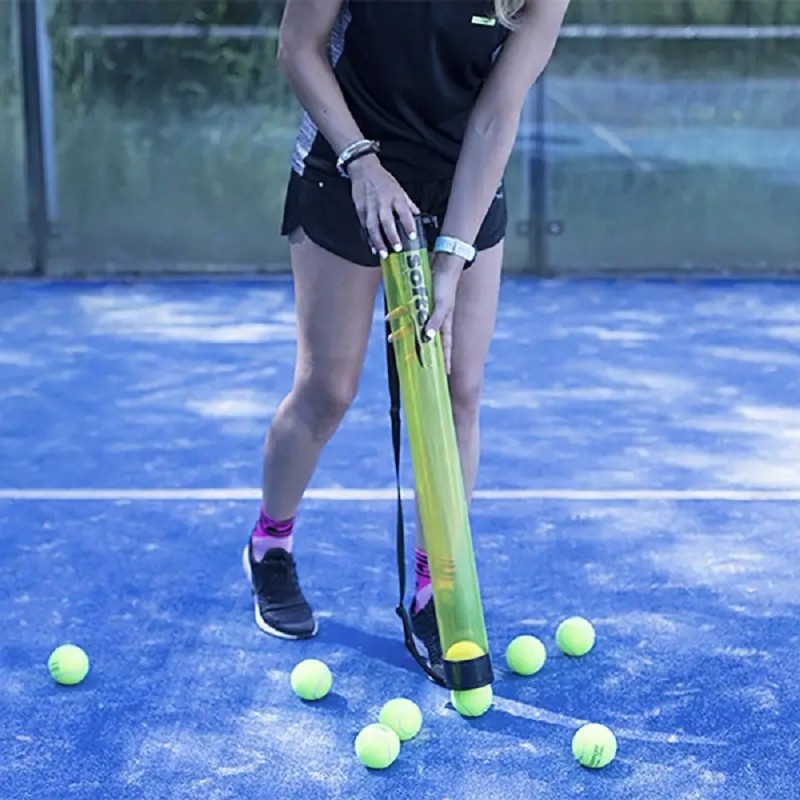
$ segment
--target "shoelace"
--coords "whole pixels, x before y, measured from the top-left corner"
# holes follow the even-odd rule
[[[281,574],[281,577],[286,579],[287,583],[281,581],[280,585],[283,590],[281,593],[284,597],[301,594],[299,584],[297,573],[293,560],[290,558],[269,559],[262,562],[267,569]]]

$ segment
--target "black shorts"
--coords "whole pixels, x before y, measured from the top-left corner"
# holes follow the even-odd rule
[[[301,227],[312,241],[326,250],[351,262],[368,267],[380,266],[380,258],[373,254],[357,215],[352,198],[350,181],[346,178],[314,171],[313,175],[308,171],[302,176],[292,170],[287,191],[281,235],[288,235]],[[452,181],[405,182],[402,186],[423,214],[435,218],[436,222],[426,228],[428,246],[432,247],[444,218],[450,194]],[[478,251],[493,247],[504,239],[507,223],[507,211],[504,186],[501,185],[482,224],[474,245]]]

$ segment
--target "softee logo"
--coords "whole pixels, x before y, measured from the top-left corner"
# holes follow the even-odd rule
[[[419,252],[411,252],[406,255],[405,262],[407,277],[411,293],[415,332],[415,349],[420,366],[424,366],[422,345],[427,342],[423,339],[425,326],[430,314],[430,300],[422,258]]]

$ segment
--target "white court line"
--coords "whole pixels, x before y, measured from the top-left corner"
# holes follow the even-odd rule
[[[640,171],[648,173],[653,172],[654,168],[651,163],[638,157],[628,143],[604,125],[592,119],[571,101],[551,87],[547,90],[551,99],[573,116],[576,120],[590,129],[595,136],[606,144],[613,150],[635,164]]]
[[[575,718],[506,698],[495,696],[493,702],[494,708],[514,716],[546,724],[570,728],[577,728],[590,721]],[[668,744],[684,744],[718,746],[727,746],[727,742],[709,738],[684,734],[676,734],[640,731],[613,726],[614,733],[619,738],[635,741]]]
[[[532,501],[551,500],[603,502],[634,501],[666,501],[675,502],[698,501],[733,502],[800,502],[800,489],[770,490],[746,489],[664,489],[544,489],[477,490],[472,497],[479,501]],[[0,500],[15,501],[248,501],[261,499],[261,492],[255,488],[140,489],[68,489],[53,488],[49,489],[0,489]],[[327,488],[323,489],[308,489],[305,499],[333,502],[346,502],[393,501],[396,496],[396,489]],[[413,499],[413,490],[403,489],[403,499]]]

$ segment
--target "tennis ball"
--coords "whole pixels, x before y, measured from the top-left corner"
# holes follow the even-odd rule
[[[575,734],[572,743],[572,752],[580,764],[588,768],[597,769],[607,766],[615,757],[617,750],[617,741],[613,732],[607,726],[592,723],[582,726]]]
[[[306,659],[296,665],[291,674],[291,686],[296,695],[302,699],[310,701],[324,698],[330,691],[332,684],[332,674],[326,664],[316,659]]]
[[[543,666],[546,660],[546,652],[544,644],[536,637],[529,635],[521,635],[512,640],[506,651],[506,660],[509,667],[512,671],[520,675],[529,676],[536,674]]]
[[[379,722],[395,731],[401,741],[408,741],[418,734],[422,725],[422,715],[420,709],[413,701],[403,698],[396,698],[387,702],[380,711]]]
[[[89,670],[89,660],[87,654],[78,646],[68,644],[58,647],[53,651],[48,660],[48,669],[52,678],[61,685],[75,685],[84,680]]]
[[[593,647],[595,643],[595,632],[591,622],[581,617],[572,617],[563,621],[558,627],[556,634],[556,642],[564,654],[572,656],[582,656],[588,653]]]
[[[473,642],[467,640],[463,640],[455,643],[449,647],[444,658],[450,661],[465,661],[475,659],[484,655],[484,651],[480,646]]]
[[[486,713],[492,704],[493,698],[492,685],[488,685],[474,689],[457,691],[455,690],[451,691],[451,702],[456,709],[462,716],[469,717],[477,717]]]
[[[398,757],[400,750],[400,740],[396,732],[388,726],[380,723],[373,723],[362,729],[357,736],[355,742],[355,752],[362,764],[371,769],[383,769],[391,765]]]

